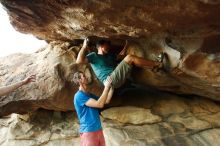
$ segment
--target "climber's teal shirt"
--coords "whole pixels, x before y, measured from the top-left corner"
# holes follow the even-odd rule
[[[109,53],[105,55],[101,55],[94,52],[87,54],[87,60],[88,58],[90,65],[91,63],[92,68],[96,75],[98,79],[102,82],[112,73],[117,65],[116,59],[116,55],[115,54]]]

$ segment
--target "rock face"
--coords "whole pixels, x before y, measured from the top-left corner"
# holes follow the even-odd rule
[[[219,17],[220,11],[220,2],[216,0],[150,0],[146,1],[140,0],[133,1],[125,0],[110,0],[106,1],[96,0],[34,0],[30,1],[24,0],[0,0],[6,10],[15,29],[23,33],[28,33],[47,41],[49,45],[32,54],[16,54],[0,59],[0,86],[8,85],[22,79],[31,74],[37,74],[37,82],[23,87],[8,95],[0,98],[0,145],[6,146],[11,145],[75,145],[79,146],[79,141],[78,124],[75,113],[63,112],[73,110],[72,98],[78,87],[72,83],[72,74],[79,70],[85,72],[91,83],[91,88],[93,93],[100,95],[102,87],[88,64],[76,64],[75,61],[84,37],[88,36],[90,40],[90,47],[94,50],[94,45],[97,40],[104,38],[112,41],[112,48],[119,52],[127,39],[128,47],[127,53],[148,59],[156,60],[161,52],[165,52],[169,55],[165,65],[165,69],[157,72],[148,69],[134,68],[130,78],[136,86],[145,90],[138,91],[133,89],[126,92],[122,96],[114,97],[107,109],[102,112],[103,127],[106,138],[107,146],[134,146],[157,145],[219,145],[220,107],[216,101],[220,101],[220,21]],[[187,97],[181,97],[163,92],[146,90],[146,87],[188,95]],[[14,114],[9,117],[4,117],[12,113],[29,113],[22,116]],[[196,95],[210,98],[205,99]]]
[[[72,74],[79,70],[85,71],[87,76],[91,81],[91,88],[93,93],[99,95],[102,90],[102,86],[93,73],[93,72],[88,64],[76,64],[75,62],[77,54],[80,48],[77,44],[69,42],[60,42],[56,41],[51,43],[46,47],[33,54],[16,54],[4,58],[0,58],[0,74],[1,86],[8,85],[20,80],[31,74],[37,74],[37,82],[23,87],[13,93],[3,97],[1,97],[0,108],[0,117],[12,113],[25,113],[29,111],[33,111],[39,108],[62,111],[73,110],[72,98],[78,87],[72,83]],[[187,56],[184,62],[182,62],[176,58],[177,51],[165,45],[160,51],[152,47],[156,40],[148,38],[150,39],[143,39],[135,41],[129,40],[128,54],[135,54],[155,61],[161,50],[170,54],[170,62],[171,70],[155,72],[148,69],[134,68],[131,77],[134,83],[143,86],[151,86],[157,89],[171,91],[176,93],[195,94],[207,97],[215,100],[219,100],[220,90],[220,69],[219,71],[220,63],[216,55],[199,52],[195,52]],[[121,103],[121,97],[115,98],[110,106],[114,106]],[[189,46],[197,46],[199,41],[194,41],[197,43],[188,43]],[[178,43],[184,45],[183,40],[179,40]],[[157,39],[158,45],[163,41]]]
[[[79,70],[84,71],[92,81],[92,73],[88,65],[81,65],[80,67],[74,63],[76,54],[73,51],[77,51],[78,47],[71,46],[69,43],[62,43],[54,42],[49,45],[45,48],[35,53],[31,54],[16,54],[5,57],[0,59],[0,74],[1,86],[8,85],[21,80],[25,78],[25,76],[32,74],[36,74],[37,80],[35,83],[31,83],[30,85],[21,87],[21,88],[10,94],[1,98],[0,107],[0,116],[7,115],[13,113],[25,113],[29,111],[33,111],[39,108],[62,111],[73,110],[73,96],[77,89],[78,91],[78,86],[74,85],[71,80],[74,72]],[[91,86],[95,86],[100,88],[93,88],[93,93],[99,94],[99,90],[101,90],[101,87],[98,83],[97,79],[94,79]]]
[[[10,17],[11,22],[16,29],[24,33],[30,33],[42,39],[49,40],[69,40],[78,39],[85,36],[92,36],[121,38],[124,36],[134,37],[147,36],[154,34],[159,34],[164,35],[168,34],[178,36],[206,36],[215,33],[220,33],[220,19],[219,21],[220,6],[218,0],[169,0],[165,1],[155,0],[146,1],[138,0],[134,1],[122,0],[120,2],[117,0],[104,1],[100,0],[83,1],[61,0],[56,0],[52,1],[48,0],[36,0],[32,1],[20,0],[1,0],[1,2],[7,10]]]
[[[122,123],[139,124],[146,124],[160,122],[161,120],[161,118],[152,114],[150,111],[143,108],[141,108],[126,106],[128,107],[114,107],[106,110],[102,112],[102,116],[105,118],[114,120]]]
[[[167,146],[176,145],[203,145],[218,146],[220,142],[219,140],[220,130],[220,105],[208,99],[203,99],[193,96],[189,98],[183,97],[179,97],[174,95],[151,90],[149,91],[136,90],[140,94],[135,96],[129,90],[125,93],[124,102],[124,106],[110,108],[102,111],[102,123],[107,146],[140,146],[163,145]],[[47,146],[58,146],[63,145],[80,146],[80,140],[78,131],[79,125],[75,112],[58,112],[42,110],[38,110],[37,112],[21,115],[12,114],[11,116],[0,119],[0,144],[3,146],[17,145],[15,146],[29,146],[33,145],[38,146],[42,145]],[[151,122],[143,122],[139,119],[144,119]],[[177,110],[176,107],[180,107]]]
[[[220,22],[218,14],[220,13],[220,5],[218,1],[208,0],[188,0],[184,1],[178,0],[170,0],[162,2],[158,0],[150,1],[127,1],[123,0],[119,2],[115,0],[105,1],[95,0],[97,1],[81,1],[59,0],[54,1],[44,0],[32,1],[18,0],[1,0],[2,5],[4,6],[10,17],[11,23],[18,31],[25,33],[30,33],[41,39],[47,40],[49,43],[53,40],[58,41],[62,40],[79,45],[81,37],[89,36],[93,45],[97,39],[104,38],[111,40],[114,45],[122,46],[125,39],[129,40],[130,46],[129,54],[133,54],[150,59],[155,60],[160,52],[167,52],[170,59],[169,71],[156,74],[145,70],[135,73],[132,77],[135,82],[139,84],[156,87],[163,90],[173,91],[177,93],[194,94],[211,98],[215,100],[219,100],[220,92],[220,69],[219,71],[220,63],[219,58],[220,48]],[[74,53],[77,54],[78,50]]]

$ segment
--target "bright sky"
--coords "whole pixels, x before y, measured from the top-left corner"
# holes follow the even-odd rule
[[[46,43],[45,41],[39,40],[31,35],[22,34],[22,33],[16,31],[12,26],[9,21],[8,15],[7,14],[2,5],[0,3],[0,57],[6,56],[13,53],[19,53],[17,52],[26,53],[32,53],[36,51],[42,47],[46,45]]]

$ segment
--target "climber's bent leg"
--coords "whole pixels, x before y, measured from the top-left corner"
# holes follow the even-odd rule
[[[112,73],[111,75],[112,79],[112,84],[114,88],[118,88],[125,82],[127,78],[130,74],[132,67],[133,66],[129,64],[123,60],[122,60],[115,69]]]

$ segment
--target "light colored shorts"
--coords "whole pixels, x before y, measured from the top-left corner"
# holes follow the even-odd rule
[[[133,66],[129,64],[123,60],[122,60],[115,69],[112,73],[111,75],[112,79],[112,84],[114,88],[118,88],[125,82],[127,78],[130,74],[132,67]]]
[[[80,135],[81,141],[81,145],[84,146],[105,146],[105,141],[103,133],[103,131],[101,130],[93,132],[89,132],[81,133]]]

